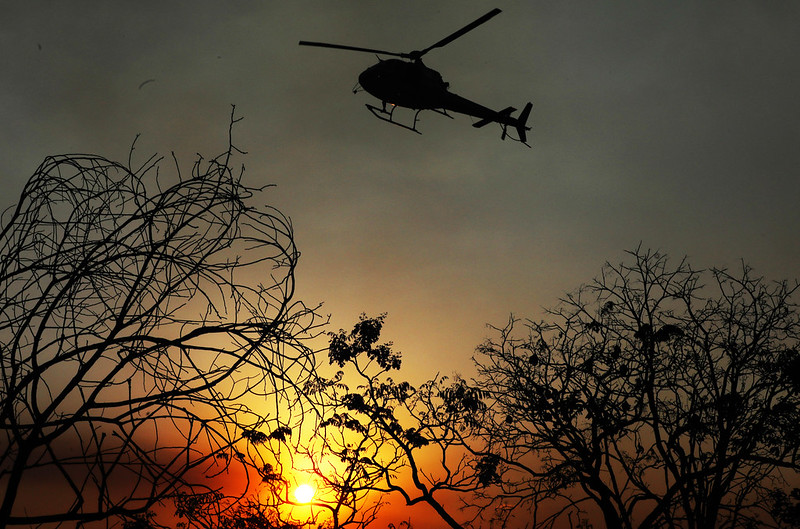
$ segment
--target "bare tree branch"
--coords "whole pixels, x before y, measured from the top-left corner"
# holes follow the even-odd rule
[[[298,403],[297,391],[313,373],[313,354],[305,342],[318,326],[315,310],[294,299],[297,257],[291,221],[275,208],[252,205],[260,189],[248,187],[230,163],[238,151],[231,142],[223,154],[208,161],[199,156],[189,175],[163,176],[159,158],[153,156],[137,169],[93,155],[49,156],[28,181],[16,206],[4,212],[0,228],[0,482],[4,486],[0,508],[0,525],[81,522],[145,513],[157,503],[180,492],[210,492],[208,477],[241,460],[236,455],[243,431],[282,421],[279,410]],[[36,482],[43,479],[57,491],[51,502],[30,501]],[[278,404],[265,419],[263,410],[250,410],[242,396]]]

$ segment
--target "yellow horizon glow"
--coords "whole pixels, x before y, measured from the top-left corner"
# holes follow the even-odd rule
[[[310,503],[313,498],[315,491],[311,485],[307,484],[301,484],[295,489],[294,494],[295,498],[299,503],[304,504]]]

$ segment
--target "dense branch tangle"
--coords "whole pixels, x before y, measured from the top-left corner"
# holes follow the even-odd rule
[[[137,170],[92,154],[48,157],[25,186],[17,206],[5,212],[0,229],[0,481],[6,490],[0,509],[0,524],[85,521],[141,512],[205,474],[220,472],[235,456],[242,429],[255,429],[263,420],[241,400],[247,394],[270,398],[272,403],[292,398],[292,389],[308,375],[312,359],[302,340],[314,326],[314,311],[293,300],[297,252],[289,219],[273,208],[250,206],[256,189],[245,186],[229,164],[237,150],[231,144],[225,153],[211,160],[197,159],[188,177],[178,172],[167,186],[159,172],[161,158],[151,158]],[[48,484],[53,502],[23,505],[35,482]],[[70,499],[62,506],[56,498],[65,494]]]
[[[477,386],[486,396],[487,412],[473,433],[501,458],[502,485],[483,500],[533,514],[531,526],[550,526],[562,517],[579,512],[599,514],[607,527],[634,528],[678,527],[694,528],[766,526],[774,522],[768,509],[771,488],[786,488],[785,476],[797,476],[800,441],[799,324],[797,309],[791,298],[797,287],[784,282],[770,283],[754,276],[746,266],[737,276],[721,270],[699,273],[683,262],[672,266],[661,253],[633,251],[634,264],[606,265],[601,277],[570,295],[543,322],[527,322],[525,334],[518,334],[519,322],[513,321],[479,349]]]

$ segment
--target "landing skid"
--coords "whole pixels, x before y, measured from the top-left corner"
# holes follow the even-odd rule
[[[419,110],[415,113],[413,126],[409,126],[393,120],[393,113],[396,107],[392,105],[391,110],[386,110],[386,105],[385,102],[382,108],[381,108],[368,104],[365,105],[375,117],[381,120],[414,132],[421,134],[421,132],[415,128],[418,120]]]
[[[421,134],[421,132],[416,128],[419,118],[419,116],[423,109],[416,110],[414,117],[413,123],[411,126],[398,122],[393,119],[393,111],[397,108],[395,105],[391,105],[391,109],[387,111],[387,103],[383,102],[382,107],[378,107],[368,104],[364,104],[374,116],[381,120],[411,131]],[[437,113],[453,119],[453,117],[446,113],[446,111],[437,109],[430,109]]]

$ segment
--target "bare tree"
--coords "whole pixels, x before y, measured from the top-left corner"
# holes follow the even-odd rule
[[[786,517],[775,510],[774,490],[785,490],[800,470],[800,354],[798,350],[800,318],[791,297],[798,287],[784,282],[771,283],[755,276],[746,265],[736,276],[724,270],[695,271],[684,261],[672,265],[664,255],[639,249],[631,253],[633,264],[607,265],[599,278],[566,297],[544,322],[527,321],[521,334],[514,319],[478,349],[476,389],[481,392],[485,409],[471,433],[482,453],[496,456],[497,487],[471,502],[499,507],[507,520],[522,515],[532,527],[550,527],[576,513],[612,528],[725,528],[778,526]]]
[[[258,190],[244,185],[231,160],[239,151],[230,143],[225,153],[208,161],[199,156],[189,175],[181,174],[175,159],[176,174],[166,178],[159,170],[161,158],[152,157],[136,169],[92,154],[47,157],[28,182],[17,205],[4,213],[0,233],[0,526],[92,521],[144,514],[159,502],[177,494],[210,494],[217,486],[211,478],[246,460],[240,446],[257,428],[286,428],[291,418],[278,412],[297,402],[295,391],[313,372],[313,356],[304,341],[316,328],[315,310],[294,300],[297,255],[291,221],[276,209],[252,205]],[[246,400],[262,407],[255,414]]]

